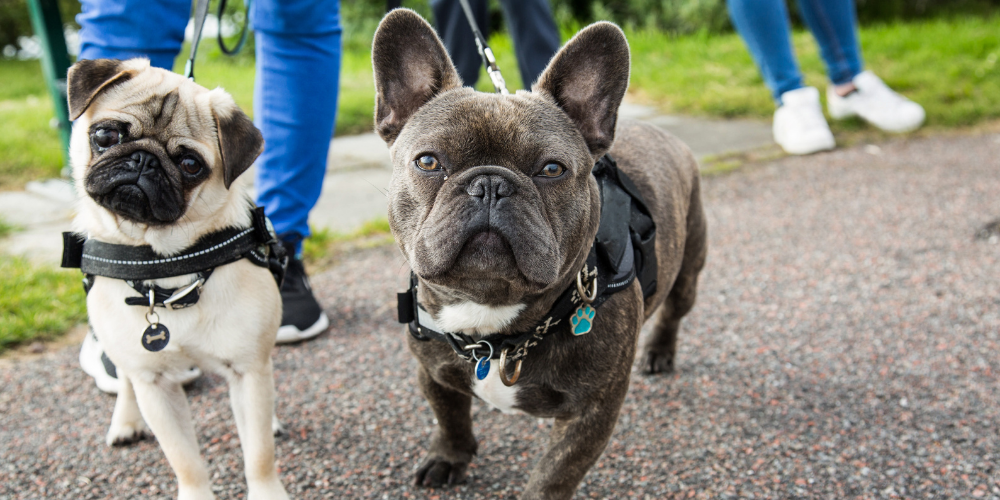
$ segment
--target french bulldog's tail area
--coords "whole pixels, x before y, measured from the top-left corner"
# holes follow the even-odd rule
[[[656,313],[656,322],[645,345],[641,360],[641,371],[646,374],[673,373],[676,353],[677,335],[681,320],[692,308],[696,300],[699,275],[705,264],[707,252],[707,226],[700,196],[699,177],[694,177],[687,220],[687,236],[682,264],[679,272],[663,304]]]

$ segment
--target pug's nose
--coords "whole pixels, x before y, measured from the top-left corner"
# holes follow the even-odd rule
[[[157,169],[161,166],[157,156],[148,152],[140,150],[133,153],[129,158],[134,161],[138,171],[141,172],[147,169]]]
[[[467,193],[471,196],[478,199],[484,204],[491,206],[496,204],[502,199],[513,195],[516,190],[512,183],[500,175],[490,175],[486,174],[475,177],[467,186]]]

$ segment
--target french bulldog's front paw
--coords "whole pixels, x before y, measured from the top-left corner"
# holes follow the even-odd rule
[[[441,458],[431,457],[419,468],[415,475],[414,485],[429,487],[450,486],[464,483],[467,478],[468,462],[449,462]]]
[[[674,356],[670,353],[661,353],[653,351],[648,351],[646,355],[642,368],[643,373],[648,374],[667,374],[674,372]]]
[[[106,439],[107,446],[126,446],[152,436],[144,422],[135,423],[112,425],[107,434]]]
[[[280,437],[286,435],[286,431],[284,427],[275,415],[272,418],[272,422],[271,426],[273,435],[276,437]]]

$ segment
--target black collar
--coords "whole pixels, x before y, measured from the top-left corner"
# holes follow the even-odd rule
[[[223,229],[200,238],[195,244],[176,255],[166,256],[158,254],[149,246],[118,245],[85,238],[75,233],[63,233],[64,245],[61,268],[79,268],[85,274],[84,287],[88,292],[93,283],[93,275],[124,280],[142,296],[125,298],[128,305],[150,305],[150,291],[156,306],[175,308],[192,305],[197,301],[201,287],[215,268],[246,258],[256,265],[269,269],[280,287],[288,258],[282,245],[278,242],[270,223],[264,215],[263,208],[258,207],[251,210],[252,225],[248,227]],[[175,289],[167,289],[154,285],[146,285],[145,281],[178,276],[197,274],[194,283]]]
[[[542,321],[527,331],[510,334],[496,333],[477,339],[463,333],[437,331],[420,323],[420,313],[424,312],[417,300],[418,284],[416,276],[411,273],[410,287],[406,292],[397,294],[398,318],[400,323],[407,323],[410,334],[419,341],[437,340],[449,344],[458,356],[468,361],[503,358],[518,362],[527,356],[528,349],[537,345],[548,334],[570,327],[570,331],[578,335],[579,316],[585,305],[592,307],[590,321],[596,308],[617,292],[626,288],[638,277],[646,298],[656,291],[655,226],[644,201],[632,182],[618,167],[610,156],[606,155],[594,166],[593,173],[598,182],[602,201],[600,226],[583,269],[579,273],[580,286],[574,281],[556,300]],[[595,293],[588,303],[580,294]]]

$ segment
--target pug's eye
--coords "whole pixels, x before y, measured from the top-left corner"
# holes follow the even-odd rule
[[[99,128],[94,132],[93,137],[94,144],[97,146],[98,150],[102,152],[115,145],[119,144],[121,141],[120,133],[118,130],[109,128]]]
[[[186,173],[191,175],[195,175],[199,173],[202,169],[202,165],[200,161],[196,158],[192,156],[188,155],[181,158],[179,165],[182,170]]]
[[[432,155],[423,155],[416,159],[414,163],[416,167],[422,170],[427,171],[436,171],[441,169],[440,165],[436,157]]]
[[[561,176],[566,170],[563,166],[557,163],[547,163],[536,176],[542,177],[553,178]]]

